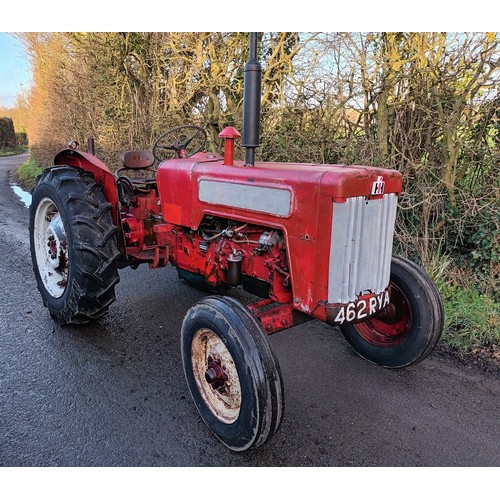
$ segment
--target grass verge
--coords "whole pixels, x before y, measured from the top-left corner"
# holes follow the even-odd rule
[[[450,347],[455,348],[462,352],[478,352],[488,349],[500,361],[500,304],[488,296],[481,294],[476,290],[471,288],[462,288],[448,284],[441,284],[440,289],[444,304],[446,317],[443,341]]]
[[[483,355],[500,363],[500,303],[494,299],[496,289],[489,294],[481,292],[477,276],[453,266],[448,258],[442,257],[430,266],[429,273],[436,284],[441,295],[445,310],[445,324],[441,344],[446,348],[466,354],[470,353]]]
[[[28,150],[27,146],[11,146],[11,147],[0,149],[0,156],[11,156],[21,154]]]
[[[43,169],[39,167],[37,163],[33,158],[29,158],[26,162],[20,165],[15,174],[16,180],[20,184],[22,188],[29,191],[35,187],[36,181],[37,176],[41,173]]]

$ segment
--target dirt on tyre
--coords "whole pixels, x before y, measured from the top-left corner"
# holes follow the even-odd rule
[[[362,357],[379,365],[390,368],[401,368],[415,364],[426,358],[431,352],[440,338],[444,324],[444,309],[438,290],[430,278],[421,267],[403,257],[393,256],[391,264],[390,289],[390,303],[381,313],[360,323],[343,325],[340,328],[345,338],[354,351]]]
[[[39,178],[33,192],[30,210],[30,242],[33,267],[38,287],[45,305],[54,319],[61,324],[83,324],[102,317],[115,299],[115,287],[119,280],[117,261],[120,255],[116,240],[117,229],[112,220],[111,204],[107,202],[101,188],[90,173],[71,167],[62,166],[45,169]]]
[[[279,365],[261,325],[241,303],[230,297],[211,296],[200,301],[188,311],[183,322],[181,336],[181,351],[184,370],[188,386],[199,413],[204,422],[222,443],[233,451],[242,452],[262,445],[276,433],[282,420],[284,408],[284,394],[282,377]]]

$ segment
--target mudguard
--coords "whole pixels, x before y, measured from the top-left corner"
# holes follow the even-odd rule
[[[119,249],[122,254],[126,255],[126,249],[121,222],[120,209],[117,186],[114,175],[104,163],[92,154],[77,150],[71,149],[66,149],[59,152],[54,159],[54,165],[65,165],[79,168],[92,173],[96,183],[102,186],[103,192],[106,199],[112,206],[112,218],[114,223],[118,228],[117,240]]]
[[[92,173],[96,182],[102,186],[106,200],[112,204],[113,210],[113,220],[116,225],[119,221],[119,214],[118,193],[114,175],[103,162],[96,157],[89,153],[71,149],[67,149],[58,153],[54,159],[54,165],[66,165],[76,167]]]

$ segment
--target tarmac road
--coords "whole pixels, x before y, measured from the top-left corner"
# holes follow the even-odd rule
[[[265,446],[241,455],[230,452],[212,436],[198,415],[185,383],[180,357],[179,336],[183,316],[204,294],[179,281],[174,268],[122,270],[116,300],[105,319],[91,326],[63,328],[55,324],[43,306],[36,287],[29,254],[28,211],[10,187],[9,175],[26,157],[0,157],[0,466],[409,466],[500,466],[500,431],[499,418],[500,382],[498,377],[434,354],[417,366],[395,371],[382,369],[359,358],[350,349],[338,331],[315,320],[269,338],[277,354],[284,377],[286,399],[285,416],[280,430]]]

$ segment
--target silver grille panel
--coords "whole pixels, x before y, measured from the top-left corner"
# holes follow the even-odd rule
[[[368,200],[363,197],[348,198],[344,203],[333,202],[332,235],[329,265],[328,303],[347,303],[355,301],[359,295],[369,293],[378,293],[387,288],[390,278],[390,269],[397,202],[397,194],[391,193],[380,199]]]
[[[199,191],[198,196],[200,201],[219,205],[246,209],[285,217],[290,215],[291,211],[291,192],[285,189],[260,186],[247,185],[222,181],[215,181],[202,179],[199,183]]]

